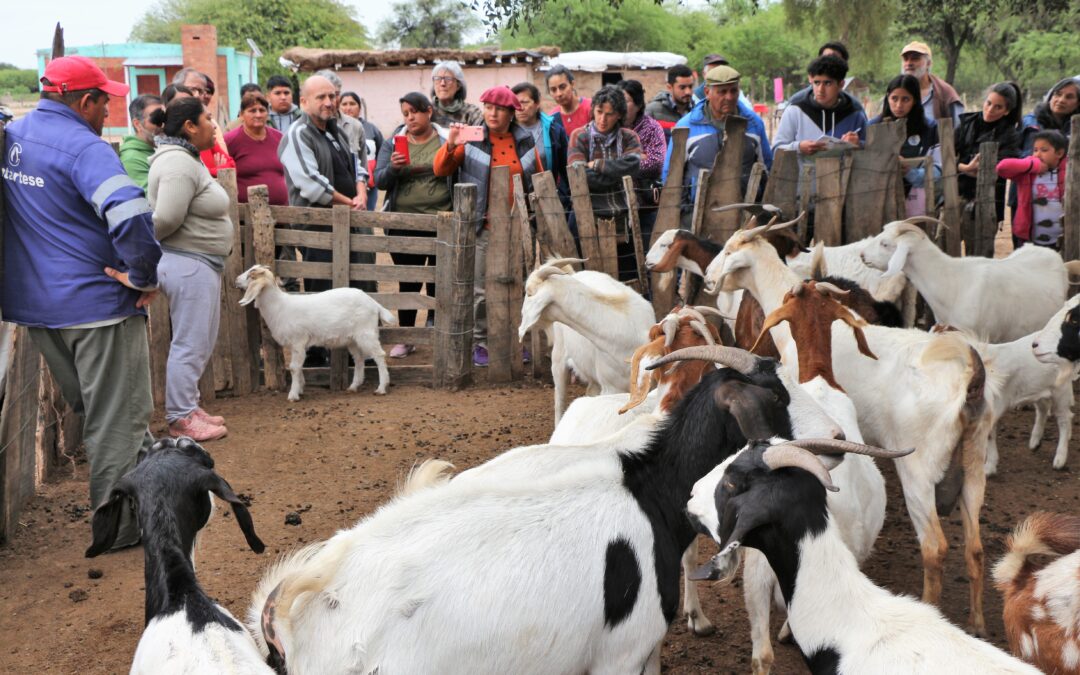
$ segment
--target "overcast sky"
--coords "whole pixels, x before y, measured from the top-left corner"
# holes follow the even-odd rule
[[[64,28],[66,45],[78,46],[105,43],[125,43],[133,26],[151,4],[146,0],[110,0],[104,3],[88,3],[84,0],[14,0],[4,3],[3,19],[8,28],[0,42],[0,62],[12,63],[22,68],[36,68],[36,50],[50,47],[55,24],[59,20]],[[374,33],[379,22],[390,14],[392,3],[384,0],[345,0],[346,4],[354,6],[357,16],[370,34]]]

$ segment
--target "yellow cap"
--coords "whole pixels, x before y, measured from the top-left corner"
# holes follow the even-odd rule
[[[740,73],[728,65],[717,65],[707,71],[705,78],[705,86],[718,85],[723,85],[737,82],[740,78]]]
[[[906,45],[901,51],[901,56],[908,53],[913,53],[911,52],[922,54],[928,57],[932,57],[932,52],[929,46],[922,42],[915,41]]]

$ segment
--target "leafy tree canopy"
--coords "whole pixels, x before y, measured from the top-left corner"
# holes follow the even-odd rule
[[[462,48],[468,34],[479,27],[480,23],[473,13],[464,8],[459,0],[409,0],[393,4],[394,17],[381,23],[378,32],[378,42],[385,47],[418,48]]]

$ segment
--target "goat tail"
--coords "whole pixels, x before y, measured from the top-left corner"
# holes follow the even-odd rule
[[[406,497],[426,488],[444,484],[450,480],[450,472],[455,468],[453,464],[444,460],[428,459],[411,469],[404,482],[397,491],[397,497]]]
[[[299,596],[306,593],[321,593],[336,575],[346,555],[352,548],[351,538],[344,532],[332,539],[312,544],[284,556],[266,571],[255,590],[248,610],[247,623],[262,654],[267,657],[267,662],[279,672],[285,672],[288,650],[295,645],[292,634],[292,618]]]
[[[377,303],[378,309],[378,313],[380,319],[384,325],[397,325],[398,321],[394,314],[387,309]]]
[[[1080,517],[1073,515],[1040,511],[1033,514],[1018,525],[1006,541],[1007,552],[995,566],[993,572],[995,586],[1003,592],[1018,583],[1025,583],[1021,577],[1030,571],[1028,557],[1035,555],[1067,555],[1080,549]]]

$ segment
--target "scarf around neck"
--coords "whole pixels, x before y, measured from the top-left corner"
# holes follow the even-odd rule
[[[154,140],[156,146],[173,145],[181,147],[186,150],[196,158],[200,158],[200,152],[195,146],[185,139],[179,137],[175,137],[162,135],[157,135]]]
[[[621,157],[623,152],[621,127],[616,127],[611,131],[607,133],[603,133],[599,132],[593,120],[587,124],[586,130],[589,134],[589,155],[590,159],[596,159],[596,150],[599,149],[603,158],[607,159]]]
[[[465,104],[464,99],[458,100],[454,100],[449,104],[444,104],[436,98],[435,105],[442,111],[446,113],[455,114],[461,111]]]

